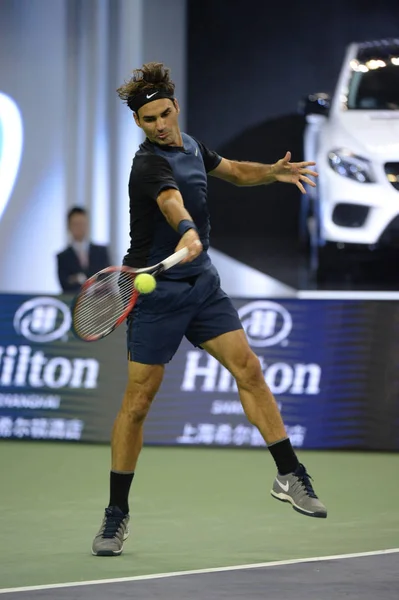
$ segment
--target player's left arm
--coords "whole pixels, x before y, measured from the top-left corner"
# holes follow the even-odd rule
[[[238,186],[253,186],[264,185],[279,181],[280,182],[295,184],[302,193],[306,193],[305,189],[303,185],[305,183],[312,187],[316,187],[316,183],[309,178],[312,177],[317,177],[318,173],[309,168],[317,164],[312,161],[305,161],[296,163],[290,162],[291,158],[291,153],[287,151],[286,155],[275,163],[271,165],[252,162],[241,162],[222,158],[218,165],[209,174]]]

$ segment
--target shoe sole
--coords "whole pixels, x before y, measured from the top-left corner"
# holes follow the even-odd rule
[[[327,518],[327,512],[316,511],[316,512],[307,511],[303,509],[296,505],[292,497],[282,493],[277,493],[272,490],[271,493],[272,497],[282,502],[289,503],[291,504],[293,509],[297,512],[305,516],[317,518]]]
[[[122,553],[124,547],[123,543],[122,546],[120,550],[119,551],[105,550],[100,550],[96,552],[92,550],[92,552],[91,550],[93,556],[98,556],[107,557],[120,556]],[[128,531],[124,533],[123,542],[125,542],[129,535],[129,531]]]

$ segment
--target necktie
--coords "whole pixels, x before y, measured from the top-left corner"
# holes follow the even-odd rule
[[[82,248],[82,249],[79,250],[78,255],[79,261],[81,265],[84,269],[88,266],[88,252]]]

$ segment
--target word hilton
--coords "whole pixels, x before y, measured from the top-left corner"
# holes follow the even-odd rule
[[[67,386],[71,388],[97,388],[99,365],[98,361],[92,358],[76,358],[72,359],[57,356],[49,358],[45,356],[42,350],[33,351],[31,347],[26,345],[18,346],[10,345],[6,347],[0,346],[0,386],[32,387],[37,388],[46,387],[55,389]]]

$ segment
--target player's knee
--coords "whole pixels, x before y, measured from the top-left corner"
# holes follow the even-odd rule
[[[122,407],[122,411],[127,419],[131,422],[135,424],[139,424],[143,423],[149,411],[151,405],[152,399],[151,397],[144,395],[134,396],[132,398],[128,391],[125,395],[124,402]]]
[[[152,389],[151,385],[138,384],[129,381],[125,393],[123,401],[122,410],[130,421],[137,424],[144,422],[151,406],[152,401],[156,393],[156,389]]]
[[[130,421],[135,424],[142,424],[145,420],[149,410],[150,406],[151,405],[147,405],[143,406],[135,406],[131,408],[128,412],[129,421]]]
[[[236,380],[238,386],[247,389],[255,388],[264,383],[264,379],[259,360],[257,356],[251,351],[248,352],[241,356],[236,365],[233,374]]]

